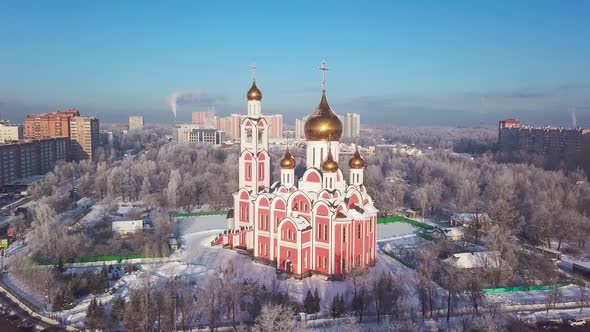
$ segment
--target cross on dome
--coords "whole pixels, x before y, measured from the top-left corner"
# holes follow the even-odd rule
[[[322,67],[320,67],[320,71],[321,69],[323,73],[322,86],[322,91],[325,92],[326,90],[326,71],[330,70],[326,67],[326,62],[324,59],[322,62]]]

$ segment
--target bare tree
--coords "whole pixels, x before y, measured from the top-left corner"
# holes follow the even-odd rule
[[[177,208],[178,200],[178,189],[181,184],[181,176],[178,170],[175,169],[170,172],[170,177],[166,191],[167,198],[169,207],[173,209]]]
[[[199,293],[199,308],[208,320],[211,332],[215,329],[220,312],[222,308],[222,300],[220,297],[222,293],[222,281],[217,273],[209,275]]]
[[[293,309],[286,305],[278,305],[266,304],[262,306],[260,314],[256,320],[256,329],[262,332],[271,332],[294,331],[300,331],[302,328],[299,323],[294,317]]]
[[[435,285],[432,279],[435,271],[438,269],[436,260],[439,253],[436,245],[428,243],[428,244],[420,246],[416,251],[417,265],[416,269],[418,281],[417,285],[418,289],[419,297],[422,309],[422,315],[424,319],[428,310],[431,318],[434,310],[435,292]]]
[[[580,295],[579,297],[578,304],[580,307],[580,314],[581,314],[584,307],[587,306],[588,306],[588,301],[587,296],[588,298],[587,292],[588,294],[588,289],[584,283],[582,282],[580,282],[578,286]]]

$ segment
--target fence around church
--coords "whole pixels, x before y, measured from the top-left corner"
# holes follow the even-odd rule
[[[423,229],[430,229],[435,228],[435,226],[422,222],[402,216],[397,215],[395,216],[389,216],[385,217],[377,218],[377,223],[380,224],[384,224],[396,222],[404,222]]]
[[[228,210],[222,210],[218,211],[210,211],[190,212],[176,212],[172,213],[173,218],[174,217],[183,217],[200,216],[219,215],[223,215],[227,214]]]

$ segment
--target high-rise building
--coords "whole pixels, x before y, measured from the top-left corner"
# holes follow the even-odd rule
[[[71,118],[70,123],[71,139],[70,156],[72,160],[92,159],[99,144],[100,135],[99,130],[99,120],[95,117],[85,117],[78,116]]]
[[[144,117],[142,116],[130,116],[129,119],[129,130],[143,130],[144,124]]]
[[[283,136],[283,117],[280,113],[275,115],[265,115],[264,117],[268,123],[269,125],[269,138],[273,139],[274,138],[282,138]]]
[[[590,175],[590,161],[587,159],[590,154],[590,129],[579,128],[575,129],[558,128],[548,126],[542,127],[522,126],[519,119],[507,119],[499,122],[499,129],[498,144],[501,152],[520,152],[540,156],[547,164],[555,166],[559,164],[564,164],[569,167],[582,166]]]
[[[342,137],[347,138],[356,138],[360,137],[360,115],[356,113],[347,113],[346,115],[338,117],[341,119],[343,126],[343,132]]]
[[[232,114],[227,117],[221,117],[217,118],[217,129],[223,131],[228,139],[240,139],[240,124],[243,116],[236,114]]]
[[[23,138],[23,125],[15,125],[11,124],[6,120],[0,120],[0,144],[7,142],[17,141]]]
[[[26,139],[34,139],[56,137],[70,137],[70,119],[80,115],[79,110],[77,109],[70,109],[66,110],[36,115],[27,115],[25,118],[25,128],[24,135]]]
[[[113,144],[114,140],[114,138],[113,131],[107,130],[101,130],[100,133],[100,144],[102,145],[106,145]]]
[[[194,112],[192,114],[192,124],[199,126],[201,128],[206,128],[210,129],[216,127],[216,118],[214,113],[212,109],[211,110]]]
[[[180,143],[202,143],[215,145],[219,145],[223,143],[225,139],[225,135],[223,131],[218,130],[214,128],[201,128],[200,125],[192,124],[181,124],[176,127],[176,134],[175,139]]]
[[[28,177],[34,175],[42,175],[54,169],[56,161],[67,159],[68,138],[62,137],[60,138],[48,138],[44,139],[20,141],[13,143],[0,145],[0,185],[10,184],[19,179]]]
[[[295,122],[295,138],[298,139],[303,139],[305,138],[305,134],[304,127],[306,121],[308,117],[307,116],[301,119],[296,119]]]
[[[243,119],[248,116],[236,114],[232,114],[228,117],[220,117],[216,119],[216,128],[225,132],[227,137],[233,139],[240,139],[240,125]],[[269,138],[283,138],[283,119],[282,115],[278,114],[276,115],[265,115],[263,116],[269,124]]]

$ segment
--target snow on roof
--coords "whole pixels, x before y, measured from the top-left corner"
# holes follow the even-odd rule
[[[444,229],[445,234],[448,236],[462,236],[464,233],[463,229],[459,227],[454,227],[452,228],[448,228]]]
[[[379,210],[376,208],[375,208],[373,204],[367,204],[365,207],[365,211],[371,214],[377,213]]]
[[[132,220],[127,218],[121,217],[120,218],[114,219],[113,219],[112,223],[143,223],[143,220],[141,219],[134,219]]]
[[[452,215],[451,219],[457,220],[465,223],[467,222],[471,222],[475,219],[476,213],[470,212],[466,212],[468,213],[457,213]],[[489,217],[487,213],[477,213],[478,216],[482,219],[489,219]]]
[[[309,228],[311,228],[311,225],[305,218],[301,217],[295,217],[293,218],[289,218],[292,220],[296,227],[299,231],[303,231]]]
[[[455,254],[449,258],[444,260],[446,262],[454,265],[459,268],[467,269],[471,268],[492,267],[499,265],[499,261],[500,257],[499,252],[495,251],[483,251],[485,252],[461,253]]]

